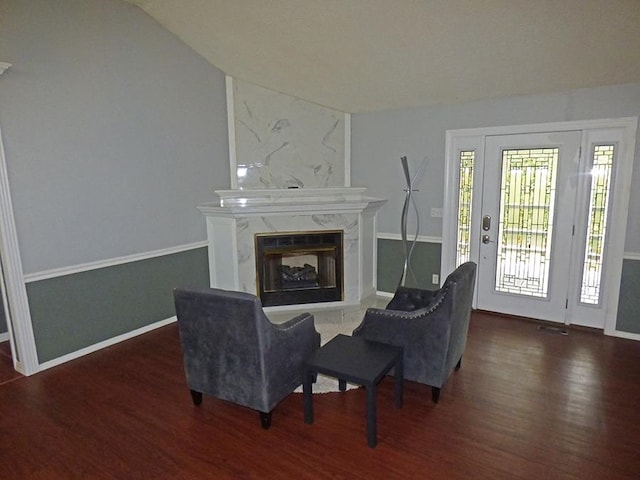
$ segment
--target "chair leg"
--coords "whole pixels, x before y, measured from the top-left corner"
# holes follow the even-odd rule
[[[259,412],[260,416],[261,425],[263,429],[268,429],[271,425],[271,419],[272,415],[271,412]]]
[[[194,405],[199,405],[202,403],[202,399],[203,395],[202,392],[199,392],[194,390],[190,390],[190,391]]]
[[[438,403],[439,398],[441,389],[437,387],[432,387],[432,400],[434,403]]]
[[[456,365],[455,370],[457,371],[461,368],[462,356],[461,356],[457,364]]]

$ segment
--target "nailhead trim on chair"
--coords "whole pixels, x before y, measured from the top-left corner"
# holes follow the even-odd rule
[[[313,316],[309,313],[302,313],[304,314],[300,314],[299,319],[298,317],[294,317],[294,318],[298,318],[298,320],[290,325],[284,328],[280,328],[281,331],[286,331],[294,327],[305,320],[306,318]],[[278,324],[274,324],[272,325],[278,326]]]

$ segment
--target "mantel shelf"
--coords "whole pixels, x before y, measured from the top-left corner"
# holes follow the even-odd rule
[[[235,217],[254,216],[332,214],[358,213],[372,208],[378,210],[387,200],[364,196],[365,188],[352,187],[326,188],[239,190],[217,190],[216,193],[220,198],[219,202],[213,202],[197,206],[204,215],[211,216]]]

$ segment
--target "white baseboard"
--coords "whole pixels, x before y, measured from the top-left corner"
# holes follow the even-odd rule
[[[640,334],[633,333],[614,330],[611,334],[607,333],[607,335],[613,336],[615,337],[633,340],[638,341],[640,341]]]
[[[175,316],[170,318],[148,325],[115,337],[106,340],[89,346],[46,362],[39,364],[38,368],[38,372],[51,368],[100,350],[102,349],[143,334],[176,322],[177,318]]]
[[[7,332],[3,333],[0,333],[0,343],[7,341],[9,341],[9,333]]]

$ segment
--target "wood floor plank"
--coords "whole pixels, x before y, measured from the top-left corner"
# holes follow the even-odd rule
[[[536,322],[474,312],[462,368],[444,386],[439,404],[432,404],[430,387],[406,381],[403,409],[394,408],[393,380],[385,377],[378,389],[378,445],[374,450],[366,446],[366,398],[363,389],[315,395],[315,424],[303,424],[302,394],[291,394],[274,410],[271,430],[263,430],[254,411],[206,396],[200,407],[193,407],[184,377],[176,328],[174,324],[25,379],[21,378],[0,387],[0,479],[71,479],[291,478],[326,479],[354,478],[513,479],[637,479],[640,466],[640,343],[573,328],[566,337],[538,329]]]
[[[0,386],[6,383],[8,383],[22,377],[22,375],[14,370],[9,341],[0,342]]]

